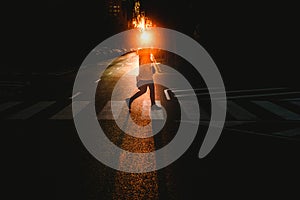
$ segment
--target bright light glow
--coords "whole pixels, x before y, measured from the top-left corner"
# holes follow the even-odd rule
[[[136,1],[135,4],[133,16],[132,21],[132,26],[140,31],[140,35],[139,42],[141,44],[147,45],[152,42],[152,34],[150,30],[151,27],[153,27],[152,20],[145,16],[145,12],[141,12],[140,9],[140,5],[139,1]]]
[[[141,40],[146,43],[150,41],[151,40],[151,36],[149,32],[146,31],[142,31],[141,36]]]
[[[136,20],[135,18],[132,23],[133,23],[134,27],[139,29],[140,31],[144,31],[148,28],[152,27],[152,21],[149,19],[143,16],[141,16],[139,15]]]
[[[155,58],[153,54],[151,52],[150,57],[151,61],[154,62],[155,60]]]
[[[140,4],[138,0],[136,3],[135,1],[134,14],[134,18],[132,19],[132,23],[134,27],[134,28],[138,28],[141,31],[145,31],[147,28],[152,27],[152,21],[147,17],[146,17],[144,12],[140,12]]]

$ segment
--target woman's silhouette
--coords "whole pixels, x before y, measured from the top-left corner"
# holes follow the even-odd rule
[[[147,92],[147,87],[149,87],[150,93],[151,105],[151,109],[153,110],[157,110],[161,109],[160,107],[155,104],[155,88],[153,79],[153,75],[156,71],[154,66],[155,62],[154,61],[154,57],[151,53],[147,52],[146,53],[142,53],[138,52],[139,58],[139,74],[137,77],[137,84],[139,91],[136,93],[131,97],[126,99],[126,102],[130,112],[131,108],[131,105],[134,100],[142,95]]]

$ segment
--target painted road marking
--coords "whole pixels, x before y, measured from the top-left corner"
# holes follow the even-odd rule
[[[5,102],[7,103],[2,103],[0,106],[0,112],[4,111],[8,109],[21,103],[22,102]]]
[[[81,94],[81,92],[77,92],[77,93],[70,97],[69,99],[72,99],[76,97]]]
[[[283,131],[272,133],[276,135],[286,136],[290,137],[300,135],[300,128],[295,128],[297,129],[291,129]]]
[[[199,91],[208,90],[208,88],[196,88],[194,89],[174,89],[176,90],[172,89],[172,91],[173,93],[180,92],[195,91]],[[222,88],[209,88],[212,90],[217,90]]]
[[[287,120],[300,120],[300,115],[297,114],[282,107],[271,102],[267,101],[252,101],[256,104],[273,113]]]
[[[214,92],[208,93],[210,92],[204,93],[200,93],[202,94],[197,93],[196,95],[198,96],[202,96],[211,95],[211,96],[219,94],[225,94],[223,93],[229,94],[236,93],[247,92],[264,91],[273,90],[277,90],[286,89],[284,88],[268,88],[264,89],[257,89],[241,90],[237,90],[222,92]],[[194,93],[187,93],[189,94],[175,95],[175,97],[183,97],[194,96]],[[229,98],[241,97],[248,96],[252,96],[254,95],[240,95],[238,96],[226,97]],[[260,96],[270,95],[268,94],[256,94],[256,95],[253,96]],[[274,94],[281,94],[279,93],[271,93]],[[213,99],[217,99],[219,98],[214,98],[213,96]]]
[[[258,120],[258,117],[257,117],[253,114],[248,111],[234,102],[232,101],[227,101],[228,109],[227,108],[228,113],[234,117],[235,119],[242,120]]]
[[[112,112],[113,109],[116,118],[118,118],[122,110],[126,108],[127,110],[127,104],[126,106],[125,101],[108,101],[104,107],[101,111],[97,116],[97,119],[100,120],[115,120],[114,116]]]
[[[60,119],[58,120],[67,119],[73,119],[72,108],[73,106],[74,108],[73,112],[75,116],[82,110],[91,102],[89,101],[74,101],[62,110],[50,118],[51,119]]]
[[[55,103],[55,101],[41,101],[43,102],[39,102],[34,105],[27,108],[19,112],[8,117],[8,119],[23,119],[21,120],[27,119],[38,113],[44,109]]]
[[[283,95],[295,94],[299,94],[300,92],[281,92],[279,93],[263,94],[246,95],[232,96],[233,97],[227,96],[227,99],[237,99],[242,98],[257,97],[266,97],[270,96]],[[224,98],[212,98],[215,100],[221,100]]]
[[[125,101],[108,101],[101,111],[97,116],[97,119],[100,120],[115,120],[119,118],[121,113],[127,113],[128,115],[128,109],[126,104]],[[165,119],[163,109],[159,110],[152,110],[150,115],[151,106],[149,105],[151,105],[150,101],[143,101],[142,117],[144,118],[149,117],[152,119],[157,120],[161,120]],[[156,101],[156,104],[161,107],[161,105],[160,101]],[[124,110],[126,110],[126,112],[121,112]],[[113,109],[114,113],[112,111]]]

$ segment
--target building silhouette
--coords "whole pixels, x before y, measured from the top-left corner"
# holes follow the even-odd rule
[[[105,16],[107,20],[107,24],[114,32],[118,32],[123,31],[129,28],[132,15],[133,0],[106,0],[105,5]]]

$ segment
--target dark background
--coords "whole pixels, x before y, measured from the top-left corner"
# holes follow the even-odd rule
[[[228,1],[224,2],[214,1],[204,1],[188,0],[184,1],[158,0],[141,0],[142,8],[150,18],[160,26],[180,31],[192,37],[197,24],[199,24],[199,42],[208,52],[212,57],[221,71],[226,86],[230,88],[281,86],[297,87],[297,71],[299,64],[297,57],[297,48],[299,44],[297,25],[298,14],[294,3],[288,1],[276,3],[270,2],[252,1],[248,3],[237,1]],[[25,71],[36,70],[53,71],[67,66],[77,68],[89,52],[102,41],[117,32],[112,30],[113,24],[109,23],[104,16],[105,12],[103,0],[87,0],[83,1],[59,0],[51,1],[28,2],[14,1],[2,7],[2,48],[3,64],[2,71],[18,69]]]
[[[187,0],[183,1],[161,0],[142,0],[142,5],[147,15],[160,26],[177,30],[193,37],[193,33],[198,24],[200,37],[198,41],[209,53],[219,68],[227,89],[237,89],[275,87],[284,87],[299,88],[298,70],[299,66],[298,54],[299,38],[298,24],[299,14],[296,4],[290,1],[272,2],[253,1],[245,3],[241,1],[217,1],[213,0],[205,1]],[[58,71],[68,68],[78,69],[81,63],[90,51],[102,41],[116,33],[115,25],[110,23],[104,15],[105,11],[103,0],[48,0],[46,1],[12,1],[1,4],[1,74],[8,71],[15,72],[30,73],[35,71],[46,72]],[[35,144],[18,141],[22,147],[31,147]],[[22,180],[22,188],[30,187],[25,183],[31,180]],[[34,166],[29,171],[33,173],[37,170],[38,166]],[[28,174],[34,181],[34,174]],[[37,87],[42,88],[46,85],[41,84]],[[251,147],[251,143],[244,141],[250,145],[243,148]],[[13,188],[14,194],[19,189]],[[24,158],[24,162],[32,162]],[[23,152],[21,148],[16,151]],[[38,161],[32,161],[33,165]],[[40,184],[36,180],[36,185]]]

